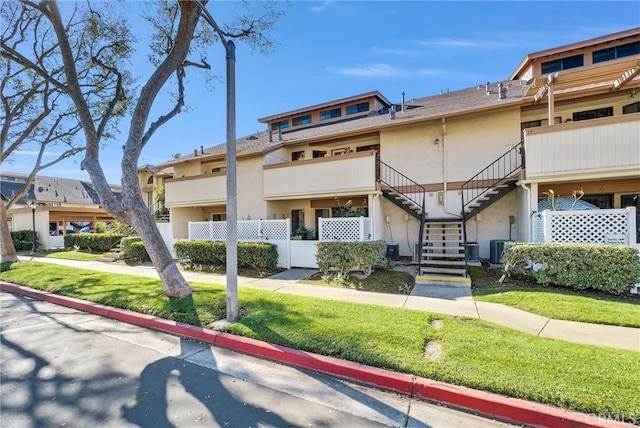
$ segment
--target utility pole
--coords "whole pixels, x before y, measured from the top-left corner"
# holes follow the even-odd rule
[[[236,126],[235,85],[235,43],[231,40],[227,40],[223,32],[200,0],[194,1],[202,11],[202,15],[206,22],[210,24],[219,37],[226,51],[226,131],[226,233],[227,240],[226,245],[226,320],[231,323],[238,321],[238,290],[237,267],[237,194],[236,165]]]

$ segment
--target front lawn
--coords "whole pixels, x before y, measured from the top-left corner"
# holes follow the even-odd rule
[[[640,296],[627,295],[617,296],[589,291],[581,291],[557,287],[543,287],[530,278],[518,274],[506,279],[504,283],[497,282],[503,273],[501,269],[489,269],[481,267],[470,267],[469,271],[472,281],[472,291],[474,300],[498,303],[514,307],[550,318],[573,321],[633,327],[640,327]]]
[[[639,420],[640,412],[637,398],[640,391],[640,371],[632,369],[640,366],[640,353],[571,343],[526,334],[480,320],[416,311],[310,298],[241,287],[239,291],[241,320],[227,328],[228,332],[309,351],[452,383],[593,414],[623,417],[628,421]],[[191,297],[181,300],[166,298],[160,281],[148,278],[111,274],[31,262],[20,262],[12,265],[0,275],[2,280],[52,292],[203,326],[224,317],[225,294],[223,285],[192,283],[197,290]],[[432,360],[425,356],[426,343],[437,344],[443,353]]]
[[[102,255],[102,253],[93,253],[81,251],[67,250],[49,250],[47,251],[39,251],[31,255],[34,257],[54,258],[81,261],[95,261],[99,259]]]
[[[409,295],[415,284],[415,280],[414,276],[406,272],[400,271],[379,269],[374,271],[371,275],[367,277],[360,272],[352,272],[344,282],[323,280],[321,272],[319,272],[308,278],[299,282],[312,285],[326,286],[384,293],[394,294]]]

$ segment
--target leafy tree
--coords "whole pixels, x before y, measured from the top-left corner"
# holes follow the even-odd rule
[[[127,20],[114,13],[101,13],[88,1],[85,9],[76,9],[65,22],[56,1],[43,1],[39,3],[23,0],[20,15],[32,14],[38,18],[28,25],[41,26],[54,41],[51,49],[62,66],[59,78],[21,50],[2,41],[2,55],[10,61],[20,64],[65,94],[73,103],[85,140],[85,155],[81,165],[89,174],[103,206],[114,217],[134,227],[140,236],[169,296],[184,297],[192,292],[176,265],[164,243],[151,214],[144,203],[137,175],[137,164],[141,152],[158,128],[182,111],[185,104],[185,74],[189,67],[209,69],[204,48],[220,36],[204,26],[200,19],[202,2],[186,1],[149,3],[156,10],[147,17],[156,32],[152,44],[152,63],[156,68],[136,95],[127,84],[129,80],[125,60],[131,56],[134,42]],[[122,165],[122,202],[115,199],[100,164],[101,143],[109,136],[108,130],[113,119],[124,112],[130,104],[131,110],[128,134],[123,148]],[[236,23],[220,31],[226,37],[243,39],[261,49],[269,49],[270,43],[262,34],[269,29],[280,15],[267,3],[259,3],[265,12],[256,18],[244,14]],[[159,93],[170,80],[176,85],[175,104],[171,110],[149,123],[150,111]],[[201,54],[201,61],[191,61],[188,56]],[[116,7],[110,3],[99,3],[103,8]],[[95,75],[101,76],[104,82],[95,82]],[[95,103],[100,109],[91,109]]]

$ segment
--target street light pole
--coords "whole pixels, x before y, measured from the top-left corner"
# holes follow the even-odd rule
[[[37,250],[36,231],[35,212],[38,205],[35,201],[30,202],[30,207],[32,211],[32,234],[33,232],[32,254],[36,252]]]
[[[201,10],[203,18],[217,33],[226,51],[226,98],[226,206],[226,320],[231,323],[236,322],[238,318],[237,243],[237,194],[236,171],[236,126],[235,83],[235,43],[231,40],[227,40],[223,32],[200,0],[194,0]]]

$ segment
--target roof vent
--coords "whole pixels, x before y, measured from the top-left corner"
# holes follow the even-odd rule
[[[258,139],[258,137],[252,134],[252,135],[249,136],[245,139],[250,140],[254,140]]]
[[[271,142],[273,141],[272,132],[272,131],[273,130],[269,129],[268,137],[268,141]]]
[[[405,112],[405,92],[402,92],[401,95],[402,99],[401,108],[401,112]]]
[[[177,159],[181,157],[181,154],[179,153],[175,153],[173,156],[174,159]]]
[[[201,144],[200,149],[202,155],[206,154],[204,152],[203,145],[202,146]]]
[[[490,95],[491,93],[490,87],[490,83],[488,80],[485,86],[485,91],[486,95]]]
[[[198,156],[198,152],[197,149],[194,149],[194,156]]]
[[[389,114],[389,120],[395,120],[396,109],[394,104],[390,107]]]
[[[498,86],[498,98],[499,100],[503,100],[507,98],[507,87],[500,83]]]
[[[282,133],[281,129],[278,129],[278,140],[281,141],[282,141]]]

